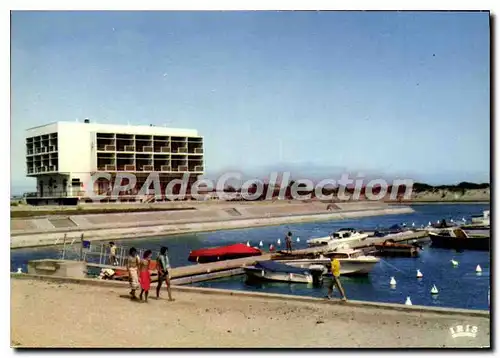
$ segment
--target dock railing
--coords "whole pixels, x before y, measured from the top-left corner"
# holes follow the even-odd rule
[[[66,234],[62,240],[63,244],[60,254],[60,258],[63,260],[74,260],[83,261],[96,264],[123,267],[126,265],[126,261],[130,247],[122,246],[116,246],[116,261],[111,263],[110,254],[110,248],[109,243],[94,243],[84,240],[84,235],[82,234],[79,240],[77,239],[67,240]],[[143,254],[146,249],[137,249],[137,254],[142,258]],[[153,252],[153,259],[160,253],[157,252]],[[55,244],[60,243],[60,239],[57,239]]]

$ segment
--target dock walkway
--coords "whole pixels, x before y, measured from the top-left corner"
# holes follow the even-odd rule
[[[271,253],[266,253],[262,255],[230,260],[199,264],[176,267],[171,269],[171,278],[182,278],[199,275],[241,268],[243,266],[247,266],[252,265],[259,261],[271,260]],[[94,263],[87,263],[87,267],[108,268],[115,270],[127,270],[123,267],[105,265]]]

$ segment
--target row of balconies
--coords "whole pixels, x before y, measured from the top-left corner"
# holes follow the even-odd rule
[[[45,134],[41,135],[32,137],[27,137],[26,140],[27,142],[31,142],[52,139],[57,139],[58,135],[57,136],[57,132],[53,132],[55,133]]]
[[[98,148],[98,151],[105,151],[116,152],[114,151],[123,152],[140,152],[151,153],[155,152],[170,153],[195,154],[203,154],[203,148],[194,148],[194,151],[188,153],[188,148],[184,147],[180,147],[172,149],[170,146],[164,146],[155,148],[152,146],[144,146],[137,148],[133,145],[126,145],[118,149],[116,145],[105,145]]]
[[[132,145],[128,146],[127,145],[122,148],[118,148],[114,145],[106,145],[97,149],[100,151],[121,152],[140,152],[151,153],[155,152],[168,153],[195,154],[203,154],[203,148],[194,148],[194,151],[188,153],[188,148],[184,147],[175,148],[172,150],[170,146],[164,146],[156,149],[152,146],[144,146],[140,148],[136,151],[136,147]],[[53,152],[57,151],[57,146],[48,146],[46,147],[40,147],[31,149],[27,149],[27,155],[39,154]]]
[[[27,154],[30,155],[36,154],[53,152],[57,151],[57,147],[55,146],[43,146],[45,147],[40,147],[29,149],[27,149]]]
[[[201,137],[189,137],[181,136],[159,135],[131,134],[117,133],[108,133],[96,132],[96,139],[101,140],[129,140],[146,141],[163,142],[168,141],[184,143],[186,142],[195,143],[201,143],[204,139]]]
[[[120,167],[110,164],[108,164],[103,167],[98,168],[98,171],[140,171],[151,172],[155,171],[155,167],[152,165],[145,165],[141,166],[131,165],[124,165]],[[203,172],[203,166],[195,166],[192,171],[188,169],[190,168],[186,165],[182,165],[174,167],[167,165],[160,165],[160,172],[186,172],[190,171],[197,172]]]
[[[140,171],[151,172],[155,171],[155,166],[149,165],[138,166],[130,164],[121,166],[117,168],[117,165],[108,164],[98,169],[100,171]],[[194,166],[191,171],[187,165],[182,165],[173,167],[169,165],[160,165],[160,171],[165,172],[185,172],[189,171],[198,172],[203,172],[203,165]],[[28,167],[26,172],[29,174],[39,173],[52,172],[59,170],[56,165],[48,165],[50,166]]]
[[[30,174],[38,173],[53,172],[58,171],[57,166],[53,165],[52,166],[48,166],[32,167],[28,167],[27,169],[27,173]]]

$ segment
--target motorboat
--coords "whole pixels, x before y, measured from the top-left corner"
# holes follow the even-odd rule
[[[365,255],[363,250],[348,248],[341,249],[339,248],[334,251],[324,254],[331,259],[335,258],[339,260],[341,269],[340,275],[367,275],[380,260],[380,259],[374,256],[370,255]]]
[[[394,235],[406,233],[410,230],[409,229],[396,224],[386,229],[383,228],[375,230],[373,236],[378,237],[384,237],[390,235]]]
[[[455,224],[447,223],[445,219],[443,219],[434,224],[430,225],[431,226],[427,228],[429,229],[441,229],[457,227],[457,225]]]
[[[323,273],[323,268],[319,269],[301,268],[270,260],[266,261],[258,261],[255,265],[242,267],[248,279],[253,279],[282,282],[305,283],[311,283],[318,282],[321,280]]]
[[[312,247],[317,246],[328,246],[329,249],[334,249],[344,244],[350,244],[364,240],[370,235],[360,232],[352,228],[343,228],[328,235],[330,236],[311,239],[307,241],[308,246]]]
[[[312,258],[292,259],[289,257],[284,256],[283,259],[275,258],[280,262],[292,266],[313,270],[319,270],[318,266],[323,266],[324,268],[323,275],[329,272],[331,265],[331,260],[336,257],[340,263],[340,275],[367,275],[380,260],[379,258],[369,255],[365,255],[363,251],[349,248],[343,249],[340,248],[333,251],[328,252],[317,257]]]
[[[486,235],[470,234],[459,228],[448,228],[437,231],[429,231],[428,234],[432,242],[432,247],[447,248],[460,250],[464,249],[488,251],[490,248],[490,235]]]
[[[451,222],[447,222],[444,218],[436,223],[426,227],[426,230],[438,229],[455,228],[460,228],[466,230],[489,230],[490,226],[490,217],[489,210],[483,212],[483,215],[472,216],[471,224],[459,224],[451,219]]]
[[[490,210],[485,210],[482,215],[478,215],[472,216],[471,221],[473,225],[486,226],[490,227]]]
[[[262,251],[257,248],[247,246],[246,244],[239,243],[235,244],[221,247],[207,248],[191,251],[188,258],[190,262],[204,263],[235,259],[254,256],[258,256],[262,255]]]

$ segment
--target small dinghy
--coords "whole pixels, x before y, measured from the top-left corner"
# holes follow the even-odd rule
[[[299,268],[273,261],[260,261],[253,266],[243,267],[248,279],[253,279],[282,282],[305,283],[312,283],[318,281],[320,281],[323,273],[322,267],[317,270],[310,268],[309,269]]]
[[[379,244],[375,244],[374,246],[376,250],[376,255],[386,257],[386,256],[393,257],[414,257],[419,255],[420,250],[418,246],[414,244],[413,245],[409,244],[396,243],[393,239],[386,239],[383,243]]]
[[[376,229],[373,235],[373,236],[378,237],[384,237],[386,236],[400,234],[405,233],[409,231],[409,229],[396,224],[386,229],[384,228]]]

